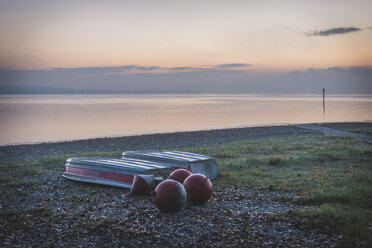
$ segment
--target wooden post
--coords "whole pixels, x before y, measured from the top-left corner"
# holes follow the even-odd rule
[[[323,121],[325,121],[325,88],[323,88]]]

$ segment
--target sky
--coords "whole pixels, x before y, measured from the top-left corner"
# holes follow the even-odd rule
[[[181,91],[230,93],[249,92],[312,92],[322,87],[330,88],[333,92],[356,93],[372,93],[371,77],[372,73],[372,1],[316,1],[261,1],[161,1],[94,1],[68,1],[0,0],[0,86],[23,87],[44,87],[121,90],[165,90],[170,88]]]

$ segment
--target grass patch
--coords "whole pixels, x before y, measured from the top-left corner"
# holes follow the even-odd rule
[[[232,185],[250,187],[257,187],[272,190],[278,190],[295,193],[296,197],[292,201],[303,204],[315,204],[319,208],[311,208],[297,213],[303,217],[308,217],[314,226],[329,226],[336,231],[343,234],[342,245],[349,246],[362,239],[368,246],[372,246],[372,194],[372,147],[369,143],[348,137],[307,136],[305,137],[293,137],[237,142],[212,147],[191,149],[192,152],[203,153],[209,155],[218,154],[233,154],[233,156],[226,156],[216,157],[221,171],[221,178],[213,183],[219,185]]]
[[[23,161],[0,162],[0,183],[6,183],[26,177],[36,175],[40,173],[40,168],[37,161],[35,160],[27,160]]]
[[[361,246],[366,246],[370,247],[372,243],[371,218],[372,212],[368,210],[343,204],[330,202],[330,203],[321,204],[319,208],[313,208],[305,211],[303,210],[298,210],[289,214],[289,218],[296,220],[300,223],[305,223],[314,227],[322,229],[329,227],[334,231],[343,234],[341,241],[341,245],[344,247],[354,247],[358,244],[365,243]]]
[[[0,184],[4,184],[6,183],[14,185],[26,178],[32,176],[38,175],[42,173],[47,170],[54,169],[59,169],[63,170],[63,168],[67,158],[72,157],[121,157],[121,152],[103,152],[99,153],[81,153],[64,155],[52,156],[46,156],[39,159],[34,159],[16,160],[8,162],[6,161],[0,161]]]

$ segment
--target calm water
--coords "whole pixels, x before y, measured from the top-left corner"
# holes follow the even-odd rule
[[[326,112],[324,117],[321,95],[210,95],[203,94],[192,95],[179,95],[0,95],[0,145],[49,141],[79,139],[97,137],[108,137],[151,133],[209,129],[261,125],[295,123],[318,122],[359,121],[372,121],[372,95],[330,95],[326,97]]]

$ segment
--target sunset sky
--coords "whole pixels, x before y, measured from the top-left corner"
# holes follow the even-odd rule
[[[336,67],[348,70],[353,67],[366,69],[369,77],[372,64],[372,1],[287,1],[116,1],[26,1],[0,0],[0,85],[6,85],[40,87],[71,86],[75,85],[79,88],[87,87],[81,80],[71,85],[61,83],[60,70],[70,73],[75,69],[85,71],[78,76],[95,77],[93,81],[99,81],[95,76],[103,74],[111,80],[119,75],[127,82],[126,86],[111,85],[111,89],[137,89],[128,85],[131,80],[143,85],[150,79],[145,76],[149,74],[159,77],[176,74],[184,81],[198,81],[212,80],[205,77],[184,80],[187,73],[204,73],[214,71],[225,72],[224,79],[229,79],[226,73],[241,71],[252,74],[291,72],[296,71],[307,72],[309,68],[323,71]],[[45,78],[45,71],[56,73]],[[136,74],[140,79],[133,80],[131,74]],[[34,71],[34,79],[26,73]],[[100,85],[90,84],[94,88],[101,89]],[[43,79],[51,84],[42,84]],[[159,83],[166,80],[159,78]]]

